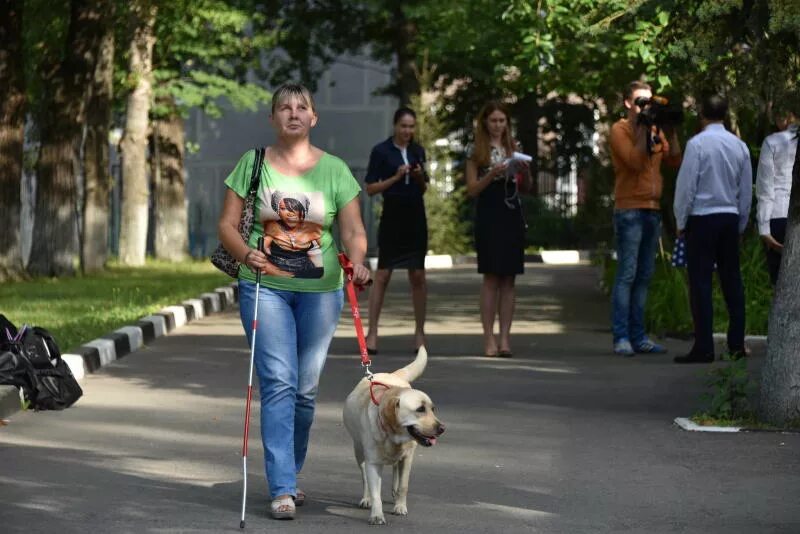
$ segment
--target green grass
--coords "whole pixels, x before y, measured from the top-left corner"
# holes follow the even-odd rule
[[[69,350],[167,306],[198,295],[230,282],[230,278],[219,272],[206,260],[172,263],[149,260],[145,267],[135,268],[112,265],[102,274],[69,278],[44,278],[0,285],[0,312],[18,326],[26,324],[44,327],[52,332],[62,351]]]
[[[671,267],[670,251],[662,255],[658,254],[655,271],[649,290],[645,316],[648,330],[659,335],[689,335],[692,331],[692,321],[689,303],[688,284],[686,269]],[[766,335],[770,307],[772,299],[772,291],[766,266],[763,248],[758,236],[749,236],[743,242],[740,255],[742,278],[745,291],[746,315],[746,334]],[[714,277],[713,303],[714,311],[714,332],[727,332],[728,316],[723,297],[716,277]],[[608,258],[603,265],[603,284],[609,293],[613,285],[616,262]]]

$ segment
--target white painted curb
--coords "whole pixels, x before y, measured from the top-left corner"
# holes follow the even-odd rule
[[[690,431],[706,432],[729,433],[741,432],[741,427],[732,427],[708,426],[698,425],[690,420],[689,418],[677,417],[674,421],[675,424],[685,430]]]
[[[551,250],[553,251],[542,250],[541,254],[543,264],[559,265],[576,264],[580,263],[580,254],[578,250]]]
[[[768,337],[764,335],[745,335],[745,342],[760,343],[766,343]],[[727,342],[727,333],[713,333],[713,340],[718,343],[723,342],[721,343]]]
[[[222,286],[224,287],[219,287],[215,289],[215,293],[220,293],[225,295],[227,304],[230,304],[234,302],[234,291],[232,287],[228,286]]]
[[[76,380],[81,381],[87,374],[83,358],[80,354],[62,354],[62,358],[68,366]]]
[[[452,268],[454,264],[453,259],[451,255],[427,255],[425,259],[424,267],[427,269],[448,269]]]
[[[169,306],[159,310],[158,314],[159,313],[172,313],[174,318],[174,328],[178,328],[187,324],[187,318],[186,309],[182,306]]]
[[[211,302],[211,309],[212,313],[216,313],[221,311],[221,296],[217,293],[213,293],[209,292],[201,294],[201,298],[209,298]]]
[[[165,316],[155,315],[150,315],[139,319],[142,321],[149,322],[153,324],[154,330],[154,338],[163,337],[167,332],[167,325]]]
[[[140,327],[130,326],[124,326],[114,331],[114,332],[126,335],[129,341],[130,352],[134,352],[140,348],[144,345],[143,339],[143,335],[142,331]]]
[[[116,352],[115,343],[113,340],[99,338],[83,344],[86,346],[97,348],[99,353],[100,365],[104,366],[113,361],[116,360]]]
[[[194,314],[194,319],[196,320],[205,317],[204,310],[203,301],[200,299],[189,299],[182,302],[181,305],[192,307]]]

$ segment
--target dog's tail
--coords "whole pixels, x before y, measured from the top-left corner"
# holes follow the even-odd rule
[[[418,351],[415,360],[406,366],[392,373],[410,383],[417,379],[424,371],[426,367],[428,357],[426,348],[422,345]]]

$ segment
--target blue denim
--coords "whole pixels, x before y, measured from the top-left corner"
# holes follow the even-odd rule
[[[661,232],[661,215],[659,211],[646,209],[620,209],[614,211],[614,228],[616,240],[617,267],[612,295],[612,328],[614,342],[627,338],[635,347],[645,339],[644,314],[648,287],[653,274],[658,243]]]
[[[255,369],[259,384],[261,415],[261,431],[265,457],[265,469],[271,498],[286,494],[296,496],[296,479],[304,464],[314,412],[319,380],[326,358],[329,346],[337,326],[343,303],[342,289],[330,292],[302,292],[271,289],[261,286],[259,294],[255,362]],[[255,302],[255,283],[239,279],[240,316],[250,345],[252,337],[252,324]]]

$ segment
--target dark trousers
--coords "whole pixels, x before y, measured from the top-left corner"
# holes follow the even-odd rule
[[[767,265],[772,285],[775,286],[777,282],[782,254],[768,247],[766,247],[766,255]],[[775,240],[782,244],[784,243],[787,224],[787,218],[775,218],[770,220],[770,233]]]
[[[686,230],[687,262],[695,340],[692,352],[699,355],[714,354],[713,329],[712,280],[715,263],[729,316],[727,339],[729,351],[744,351],[745,308],[744,293],[740,270],[740,260],[739,256],[740,240],[738,229],[739,219],[737,214],[722,213],[709,215],[689,217]]]

